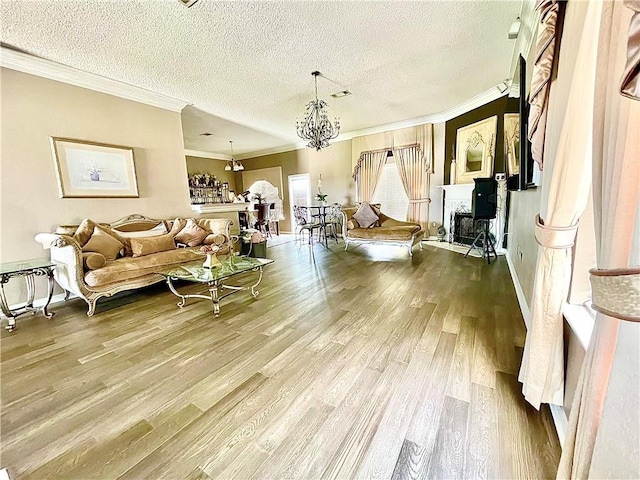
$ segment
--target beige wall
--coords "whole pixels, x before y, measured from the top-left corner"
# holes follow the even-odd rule
[[[235,175],[233,171],[226,171],[224,168],[227,162],[224,160],[198,157],[186,156],[186,164],[188,175],[190,176],[197,173],[208,173],[211,175],[215,175],[220,182],[229,182],[229,189],[237,193]]]
[[[288,187],[288,176],[309,172],[311,179],[312,196],[317,193],[317,180],[322,173],[323,193],[328,195],[327,200],[331,203],[337,202],[346,205],[352,205],[355,200],[355,185],[351,179],[351,140],[334,143],[329,147],[318,152],[307,148],[243,160],[245,171],[281,166],[282,170],[283,192],[282,192],[285,220],[280,222],[280,229],[284,232],[291,231],[290,207]],[[246,189],[250,185],[242,185],[242,189]]]
[[[507,242],[507,253],[509,257],[530,309],[538,251],[538,245],[534,237],[534,231],[533,227],[535,215],[539,213],[542,192],[540,188],[517,192],[510,192],[510,200]]]
[[[6,261],[48,257],[48,253],[33,239],[37,233],[51,231],[56,225],[77,223],[87,217],[100,221],[112,221],[134,212],[153,217],[168,217],[191,214],[189,199],[180,114],[62,83],[6,69],[1,69],[1,179],[0,259]],[[140,198],[60,199],[49,140],[50,135],[133,147]],[[10,303],[19,301],[17,285],[23,290],[22,283],[15,280],[9,283]],[[43,284],[38,284],[37,298],[44,296]]]
[[[284,184],[282,176],[282,167],[270,167],[266,168],[245,170],[241,173],[243,187],[244,185],[244,190],[248,190],[256,181],[265,180],[278,189],[278,194],[282,199],[282,193],[284,189]]]

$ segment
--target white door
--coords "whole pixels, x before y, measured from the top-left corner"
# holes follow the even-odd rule
[[[311,197],[310,176],[309,172],[304,174],[291,175],[288,178],[289,195],[292,232],[295,227],[295,222],[293,212],[293,206],[311,206]]]

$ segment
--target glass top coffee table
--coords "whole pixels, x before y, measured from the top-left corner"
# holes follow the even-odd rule
[[[268,259],[234,256],[229,256],[225,258],[218,258],[220,264],[212,268],[204,268],[201,261],[195,261],[161,269],[156,272],[166,277],[167,284],[172,293],[181,298],[177,305],[181,308],[185,305],[188,298],[198,298],[211,300],[213,304],[213,312],[216,317],[220,315],[220,299],[243,290],[250,290],[255,299],[259,293],[256,289],[262,279],[264,266],[273,263],[273,260]],[[175,280],[183,280],[195,283],[207,284],[209,295],[197,294],[182,294],[177,291],[173,282]],[[224,282],[231,278],[247,272],[256,272],[258,276],[257,282],[249,287],[229,285]]]

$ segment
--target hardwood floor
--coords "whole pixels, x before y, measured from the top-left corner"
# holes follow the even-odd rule
[[[87,318],[85,303],[77,300],[53,306],[55,318],[22,317],[15,332],[1,331],[1,467],[7,467],[12,478],[120,478],[124,479],[291,478],[554,478],[561,451],[547,407],[538,413],[523,400],[516,377],[526,333],[504,257],[489,265],[479,259],[427,246],[409,259],[404,248],[363,246],[344,253],[344,245],[331,243],[328,250],[316,245],[314,262],[307,248],[290,243],[269,248],[269,256],[277,261],[266,268],[257,301],[245,291],[223,300],[221,317],[213,319],[209,301],[192,300],[181,310],[164,284],[99,303],[95,317]]]

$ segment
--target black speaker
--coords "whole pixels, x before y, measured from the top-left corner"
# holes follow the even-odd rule
[[[474,178],[475,186],[472,196],[472,214],[474,219],[493,219],[496,217],[497,203],[497,181],[493,178]]]

